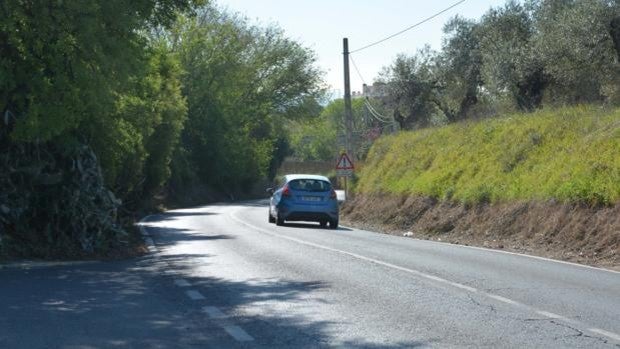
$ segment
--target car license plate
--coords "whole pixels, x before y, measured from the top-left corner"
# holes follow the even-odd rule
[[[321,201],[321,198],[316,196],[304,196],[303,195],[302,200],[307,201],[311,201],[316,202]]]

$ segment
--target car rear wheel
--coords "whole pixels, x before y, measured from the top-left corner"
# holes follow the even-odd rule
[[[281,218],[280,214],[277,214],[276,221],[276,225],[281,226],[285,225],[284,224],[284,220],[285,219]]]
[[[329,228],[332,229],[337,229],[338,227],[338,219],[334,219],[336,220],[331,220],[329,223]]]
[[[271,215],[270,209],[268,212],[268,222],[270,223],[274,223],[276,222],[275,218]]]

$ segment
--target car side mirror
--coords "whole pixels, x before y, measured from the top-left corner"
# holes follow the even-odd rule
[[[269,195],[273,195],[274,193],[274,189],[272,188],[267,188],[266,191]]]

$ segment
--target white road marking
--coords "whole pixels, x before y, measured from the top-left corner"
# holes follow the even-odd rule
[[[24,262],[18,262],[4,263],[0,263],[0,270],[5,269],[33,269],[54,267],[77,266],[98,263],[98,261],[75,261],[53,262],[41,262],[28,261]]]
[[[205,298],[199,291],[195,290],[188,290],[187,292],[186,290],[186,295],[193,300],[204,300]]]
[[[230,335],[236,340],[241,342],[248,341],[252,341],[255,339],[251,336],[241,328],[238,326],[230,325],[232,326],[224,326],[225,331]]]
[[[174,282],[176,286],[181,287],[190,287],[191,285],[187,280],[183,279],[175,279]]]
[[[362,260],[412,274],[421,277],[438,282],[454,286],[473,292],[477,291],[475,288],[465,285],[447,280],[440,277],[428,274],[415,270],[393,264],[346,251],[333,248],[287,236],[282,236],[244,222],[233,215],[230,216],[239,223],[272,236],[288,240],[313,247],[326,250],[333,252],[350,256]]]
[[[479,292],[475,288],[422,272],[375,259],[354,253],[306,241],[292,237],[281,235],[245,222],[238,218],[235,214],[231,213],[230,216],[236,222],[247,227],[274,237],[284,239],[304,245],[345,255],[358,259],[404,272],[441,283],[449,285],[475,293]],[[582,328],[587,328],[590,332],[607,337],[620,342],[620,335],[615,333],[596,328],[590,328],[583,323],[552,313],[541,310],[501,296],[484,292],[482,294],[490,298],[548,317],[572,323]],[[549,260],[549,261],[560,262],[562,261]],[[496,251],[500,252],[511,253],[504,251]]]
[[[565,321],[569,320],[567,318],[557,314],[540,310],[535,312],[538,314],[552,319],[557,319]]]
[[[475,288],[455,282],[447,281],[449,284],[455,287],[463,289],[473,293],[477,292],[479,291]]]
[[[143,237],[149,251],[149,252],[153,253],[158,252],[157,248],[153,240],[150,235],[147,231],[144,225],[145,221],[152,215],[150,215],[141,219],[139,223],[137,224],[140,231]]]
[[[255,339],[251,336],[240,327],[235,325],[222,325],[225,331],[236,340],[240,342],[245,342],[252,341]],[[145,238],[145,242],[149,251],[153,253],[158,251],[154,242],[144,227],[142,222],[151,216],[147,216],[140,222],[139,227],[142,234]],[[225,319],[227,316],[216,307],[211,306],[203,307],[203,311],[206,312],[211,319]],[[206,298],[197,290],[187,290],[186,295],[193,300],[203,300]],[[188,287],[192,285],[186,279],[175,279],[174,282],[178,287]],[[170,274],[175,274],[176,272],[170,270],[166,270],[165,273]],[[169,267],[170,264],[166,262]]]
[[[488,252],[499,253],[518,256],[541,260],[551,262],[574,266],[578,267],[613,273],[620,274],[620,270],[615,270],[596,267],[588,265],[565,261],[548,258],[539,256],[531,255],[521,253],[502,250],[488,248],[484,247],[463,245],[456,245],[450,242],[427,240],[428,239],[413,238],[413,240],[419,241],[425,243],[438,244],[456,246],[460,248],[466,248],[486,251]],[[375,232],[358,229],[354,227],[344,225],[340,224],[341,227],[374,233],[377,233]]]
[[[517,302],[512,300],[498,295],[487,293],[485,293],[487,296],[494,299],[508,304],[515,305],[521,305],[521,303]]]
[[[620,342],[620,335],[607,331],[601,329],[595,328],[590,328],[589,331],[595,333],[614,339],[616,341]]]
[[[215,306],[206,306],[202,308],[203,312],[207,313],[210,319],[216,319],[222,320],[221,327],[231,336],[236,340],[241,342],[252,341],[255,339],[251,336],[240,327],[235,325],[231,325],[225,320],[227,316]]]
[[[460,248],[465,248],[485,251],[489,252],[505,254],[524,257],[556,263],[568,265],[583,268],[607,272],[613,273],[620,274],[620,271],[591,266],[577,263],[553,259],[539,256],[531,255],[515,252],[494,249],[482,247],[475,246],[457,245],[449,242],[437,241],[414,238],[415,240],[426,243],[438,244],[456,246]],[[347,228],[356,229],[353,227],[349,227]],[[340,225],[344,227],[344,225]]]
[[[202,308],[204,312],[208,314],[208,316],[212,319],[223,319],[227,317],[227,316],[216,307],[212,306],[206,306]]]

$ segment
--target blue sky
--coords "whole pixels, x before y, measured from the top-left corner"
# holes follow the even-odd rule
[[[315,51],[318,59],[317,64],[325,73],[325,81],[336,94],[341,94],[343,89],[342,37],[348,37],[350,51],[395,33],[454,4],[458,0],[436,0],[432,1],[406,0],[224,0],[216,0],[223,8],[246,15],[255,24],[276,24],[284,30],[287,36],[299,42]],[[370,84],[385,65],[389,65],[399,53],[413,54],[427,43],[435,50],[441,48],[442,27],[449,19],[457,14],[466,18],[478,19],[491,7],[503,6],[505,0],[468,0],[453,9],[422,25],[381,44],[356,53],[353,57],[365,81]],[[351,87],[354,92],[362,89],[362,80],[351,66]]]

